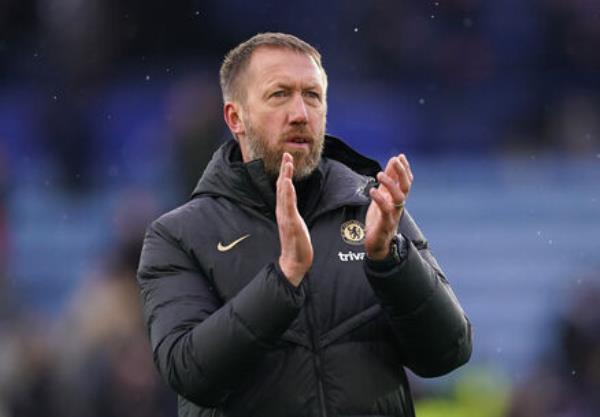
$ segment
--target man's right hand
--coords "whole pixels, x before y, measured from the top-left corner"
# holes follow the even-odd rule
[[[278,226],[281,249],[281,254],[279,258],[279,265],[286,278],[295,286],[300,285],[301,281],[313,262],[313,250],[308,229],[297,208],[297,199],[295,189],[292,182],[294,167],[292,156],[286,152],[283,156],[278,179],[276,185],[276,217]]]

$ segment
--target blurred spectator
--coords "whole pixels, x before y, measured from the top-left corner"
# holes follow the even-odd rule
[[[568,90],[554,102],[554,106],[550,106],[545,125],[545,131],[541,133],[547,141],[559,149],[567,151],[573,154],[585,154],[600,149],[600,117],[600,97],[595,97],[585,93]]]
[[[0,412],[3,417],[63,417],[59,407],[59,401],[64,398],[64,388],[57,384],[56,362],[55,352],[50,342],[51,324],[40,317],[30,316],[31,317],[14,316],[9,327],[4,329],[0,346]]]
[[[129,190],[128,195],[117,208],[114,223],[117,229],[116,244],[112,246],[107,266],[101,266],[98,272],[84,280],[74,295],[62,325],[63,334],[60,338],[60,357],[58,370],[66,389],[73,394],[73,398],[66,398],[61,406],[64,417],[76,417],[84,415],[92,417],[163,417],[172,409],[174,398],[161,382],[152,362],[152,355],[147,345],[145,332],[142,322],[139,292],[134,278],[145,227],[149,216],[154,215],[153,200],[149,200],[147,194]]]
[[[46,134],[40,141],[43,148],[43,153],[46,157],[50,157],[56,166],[59,178],[53,179],[68,190],[78,192],[90,192],[89,186],[93,183],[90,175],[94,160],[94,146],[90,132],[91,127],[84,113],[85,109],[85,103],[69,92],[65,91],[58,96],[53,96],[57,99],[48,98],[49,104],[46,108],[45,120],[43,124],[47,129]]]
[[[37,0],[37,16],[40,22],[40,35],[47,45],[47,55],[49,63],[59,70],[54,75],[54,81],[67,81],[69,85],[81,87],[103,74],[115,55],[118,31],[111,30],[112,23],[117,19],[115,7],[110,7],[111,1],[88,0],[83,2],[75,1],[59,1]]]
[[[598,77],[596,73],[600,68],[600,57],[597,52],[600,48],[600,26],[598,22],[600,15],[597,0],[579,0],[566,2],[559,0],[543,0],[542,14],[545,25],[545,35],[547,40],[544,44],[544,60],[545,68],[564,78],[569,78],[573,81],[579,80],[585,82],[591,81],[591,77]]]
[[[122,246],[117,249],[123,253],[103,276],[93,278],[79,289],[73,300],[69,313],[64,323],[66,327],[61,341],[60,370],[64,389],[73,394],[71,398],[63,398],[62,408],[64,417],[92,416],[103,417],[163,417],[173,407],[171,395],[164,387],[155,370],[140,316],[139,295],[132,274],[135,270],[131,264],[132,259],[127,255],[133,253],[132,248]]]
[[[559,322],[556,354],[544,359],[530,376],[515,388],[511,406],[506,417],[597,417],[600,413],[600,398],[597,394],[600,390],[600,285],[594,282],[594,285],[582,285],[571,301],[569,307]]]
[[[214,152],[225,136],[225,127],[222,118],[222,100],[216,79],[217,73],[200,73],[182,78],[171,87],[167,99],[167,111],[170,130],[169,134],[175,148],[174,162],[177,167],[179,182],[185,196],[189,196],[194,188]]]

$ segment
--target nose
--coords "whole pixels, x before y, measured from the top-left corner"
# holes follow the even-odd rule
[[[303,124],[307,123],[308,119],[308,113],[306,105],[302,96],[302,94],[295,94],[293,98],[290,103],[289,114],[289,123],[294,124]]]

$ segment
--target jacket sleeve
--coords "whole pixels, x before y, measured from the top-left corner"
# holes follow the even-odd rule
[[[443,375],[467,362],[470,357],[472,349],[471,326],[440,267],[428,248],[426,240],[409,214],[405,211],[399,228],[408,245],[407,255],[401,263],[385,271],[377,271],[365,262],[365,272],[374,291],[389,319],[397,337],[406,366],[418,375],[424,377],[431,377]]]
[[[304,301],[303,289],[293,287],[281,272],[276,262],[267,265],[234,297],[224,304],[213,291],[207,278],[189,254],[180,243],[158,219],[148,228],[141,255],[138,276],[146,324],[148,328],[154,359],[161,375],[177,393],[200,406],[213,407],[223,403],[246,373],[252,369],[253,363],[267,351],[296,317]]]

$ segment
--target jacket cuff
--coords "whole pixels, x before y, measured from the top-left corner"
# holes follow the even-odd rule
[[[371,286],[381,303],[392,308],[395,314],[400,315],[410,313],[418,307],[432,295],[438,284],[435,270],[420,256],[419,252],[410,240],[406,239],[407,243],[407,252],[406,259],[402,262],[385,271],[375,270],[365,262],[364,269]]]
[[[304,291],[302,285],[294,286],[287,278],[281,269],[278,260],[273,263],[273,268],[279,277],[283,284],[285,286],[297,297],[304,298]]]
[[[407,257],[408,251],[407,239],[402,235],[398,233],[392,241],[390,246],[391,246],[388,254],[383,260],[375,260],[365,257],[365,263],[367,268],[372,271],[378,273],[385,273],[390,271],[395,267],[401,265]]]

